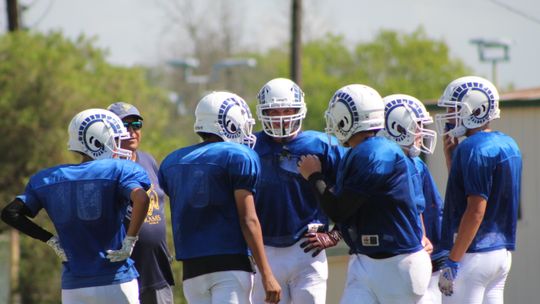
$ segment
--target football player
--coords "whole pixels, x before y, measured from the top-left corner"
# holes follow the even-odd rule
[[[259,175],[260,165],[258,155],[251,149],[255,143],[255,137],[252,133],[252,127],[255,122],[245,101],[237,95],[229,92],[213,92],[203,97],[199,102],[195,111],[196,120],[194,130],[204,142],[179,149],[168,155],[162,162],[159,172],[159,181],[166,194],[170,197],[174,244],[176,253],[176,259],[183,261],[183,288],[186,299],[191,303],[251,303],[251,296],[254,269],[250,259],[251,253],[261,274],[262,285],[265,292],[264,301],[268,303],[277,303],[280,299],[280,287],[273,275],[265,254],[260,225],[256,212],[253,195]]]
[[[440,289],[443,294],[443,303],[502,303],[504,287],[511,265],[511,251],[515,250],[517,218],[521,184],[522,158],[518,145],[509,135],[490,129],[490,122],[500,116],[498,91],[492,83],[484,78],[473,76],[465,76],[452,81],[446,88],[438,102],[439,106],[446,109],[448,113],[435,115],[438,133],[444,136],[444,151],[449,171],[443,215],[441,243],[444,248],[451,251],[440,275],[439,282]],[[467,137],[459,142],[460,137]]]
[[[74,117],[69,126],[69,136],[68,149],[82,155],[82,162],[78,164],[66,164],[45,169],[32,176],[26,187],[26,191],[2,210],[2,220],[24,233],[51,246],[63,262],[62,283],[62,303],[139,303],[137,280],[138,274],[134,266],[134,262],[129,258],[137,239],[138,232],[146,216],[149,200],[146,191],[151,185],[146,173],[141,167],[133,162],[115,158],[131,158],[131,151],[120,148],[121,141],[127,139],[129,135],[122,122],[114,113],[100,109],[90,109],[81,112]],[[44,208],[55,227],[58,237],[29,220],[37,215]],[[130,200],[133,204],[131,222],[126,232],[123,223]]]
[[[309,184],[298,171],[297,165],[301,155],[312,154],[320,157],[329,184],[335,184],[335,172],[343,153],[343,148],[329,142],[329,137],[321,132],[302,130],[302,122],[306,115],[307,110],[302,90],[291,79],[277,78],[266,83],[261,89],[258,95],[257,115],[264,131],[256,133],[257,141],[255,149],[261,160],[261,181],[258,185],[256,193],[256,208],[261,223],[266,253],[270,264],[279,283],[282,287],[281,303],[326,303],[326,281],[328,277],[328,268],[325,248],[335,246],[342,237],[337,229],[328,232],[328,219],[319,206],[317,197]],[[264,303],[264,290],[257,279],[254,288],[254,303]]]
[[[341,300],[342,304],[355,303],[361,300],[366,303],[417,303],[425,293],[431,276],[431,264],[429,255],[422,245],[423,229],[418,205],[423,198],[420,188],[413,182],[413,175],[416,171],[412,163],[397,144],[375,133],[384,128],[384,105],[380,94],[371,87],[358,84],[352,84],[339,89],[331,99],[326,114],[326,131],[337,137],[341,144],[350,148],[339,165],[336,184],[332,190],[326,182],[319,158],[313,155],[302,156],[299,166],[300,171],[304,178],[309,181],[320,198],[321,205],[326,214],[339,225],[345,241],[350,249],[350,255],[345,289]]]
[[[421,153],[428,154],[433,154],[436,142],[436,132],[426,127],[433,123],[433,119],[420,100],[412,96],[403,94],[394,94],[384,98],[385,110],[385,128],[378,133],[399,144],[413,162],[418,173],[419,180],[426,205],[418,205],[419,210],[422,214],[425,233],[424,245],[430,255],[432,263],[432,275],[428,289],[420,303],[433,304],[440,304],[442,296],[438,287],[439,271],[448,253],[447,251],[441,249],[439,243],[440,239],[442,215],[442,199],[427,166],[419,156]]]

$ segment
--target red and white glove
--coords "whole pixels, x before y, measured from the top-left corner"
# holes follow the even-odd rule
[[[340,231],[336,229],[331,230],[333,231],[325,232],[313,232],[305,234],[306,240],[300,244],[300,248],[304,248],[304,252],[308,253],[313,250],[312,257],[316,256],[324,249],[336,246],[342,238]]]

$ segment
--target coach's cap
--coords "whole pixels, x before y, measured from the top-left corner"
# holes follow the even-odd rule
[[[128,103],[124,102],[116,102],[108,106],[107,110],[108,110],[116,114],[120,119],[124,119],[126,117],[131,116],[135,116],[139,118],[140,120],[144,120],[140,113],[136,107]]]

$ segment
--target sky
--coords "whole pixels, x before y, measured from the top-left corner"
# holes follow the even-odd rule
[[[348,43],[370,42],[382,28],[410,33],[422,25],[430,38],[445,41],[450,48],[451,56],[462,59],[478,75],[491,79],[492,67],[490,63],[480,61],[476,44],[469,43],[471,39],[503,39],[510,43],[510,61],[499,63],[497,69],[499,88],[508,88],[511,84],[517,89],[540,87],[540,0],[377,0],[303,0],[304,9],[305,39],[316,38],[328,32],[343,35]],[[193,14],[200,17],[205,24],[218,26],[219,3],[232,4],[231,16],[239,34],[241,45],[260,51],[285,43],[289,36],[290,0],[195,0],[83,0],[18,0],[27,7],[22,16],[24,25],[33,30],[45,32],[59,30],[69,37],[75,38],[82,34],[96,39],[96,45],[109,50],[108,60],[112,63],[126,66],[159,64],[189,51],[181,48],[186,35],[173,19],[179,15],[174,3],[189,3],[194,6]],[[7,21],[4,14],[0,19],[0,27],[5,30]],[[0,1],[0,9],[5,12],[4,1]]]

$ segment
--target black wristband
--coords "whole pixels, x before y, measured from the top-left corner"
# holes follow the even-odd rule
[[[323,195],[326,189],[326,184],[324,180],[324,175],[320,172],[314,172],[308,177],[308,181],[312,186],[312,187],[318,191],[320,195]]]

